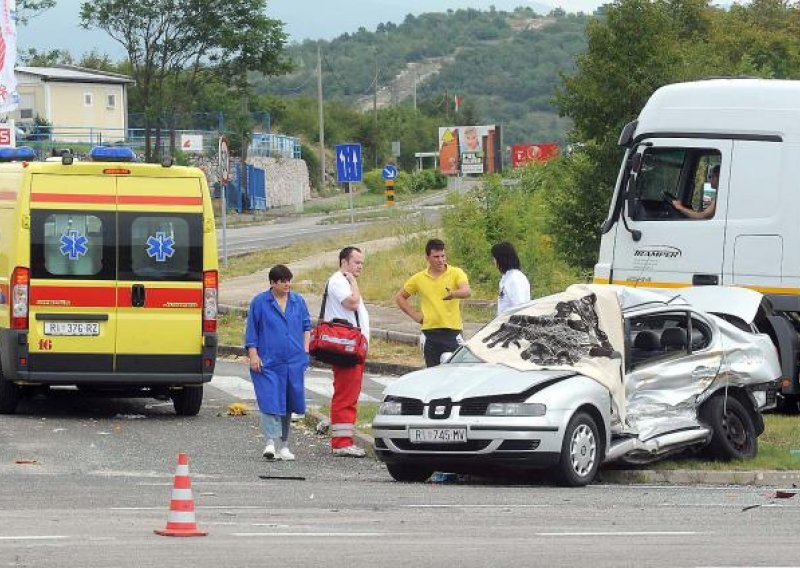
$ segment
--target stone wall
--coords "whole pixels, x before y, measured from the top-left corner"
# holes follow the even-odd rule
[[[266,173],[266,185],[269,208],[277,207],[298,206],[301,194],[303,201],[310,199],[311,195],[310,177],[306,163],[301,159],[273,157],[254,157],[249,159],[248,163],[258,168],[264,169]]]

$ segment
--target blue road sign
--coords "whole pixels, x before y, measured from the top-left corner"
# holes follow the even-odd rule
[[[389,181],[396,179],[398,174],[397,168],[392,164],[387,164],[382,170],[382,176],[384,180]]]
[[[335,146],[337,170],[337,182],[341,183],[362,182],[362,156],[360,144],[340,144]]]

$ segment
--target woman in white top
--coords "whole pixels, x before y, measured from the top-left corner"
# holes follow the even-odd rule
[[[505,241],[496,244],[492,247],[491,252],[497,266],[502,275],[499,285],[498,308],[497,314],[500,314],[531,300],[531,287],[528,279],[520,269],[520,262],[516,251],[511,243]]]

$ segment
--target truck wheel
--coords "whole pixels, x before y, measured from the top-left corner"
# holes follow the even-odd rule
[[[701,421],[712,428],[712,438],[707,449],[708,453],[712,458],[724,461],[753,458],[757,453],[757,439],[755,427],[752,416],[740,401],[732,396],[725,397],[720,395],[716,395],[706,402],[700,410]]]
[[[797,395],[779,395],[777,408],[778,412],[786,414],[796,414],[800,413],[800,397]]]
[[[20,390],[19,386],[3,377],[0,374],[0,414],[14,414],[20,399]]]
[[[173,404],[176,414],[180,416],[194,416],[198,414],[202,405],[203,393],[203,386],[186,386],[172,393]]]
[[[418,467],[405,464],[386,464],[387,470],[394,480],[401,482],[423,482],[430,478],[433,473],[433,469],[422,467]]]
[[[570,420],[565,430],[559,462],[555,467],[553,472],[556,481],[559,485],[571,487],[585,486],[593,480],[599,468],[603,455],[603,444],[600,439],[597,426],[593,418],[585,412],[577,412]]]

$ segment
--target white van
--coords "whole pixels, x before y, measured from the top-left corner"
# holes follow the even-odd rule
[[[594,281],[652,288],[674,288],[690,285],[733,285],[756,289],[767,297],[757,326],[773,338],[781,354],[784,377],[782,388],[784,409],[798,410],[800,387],[797,364],[800,339],[800,213],[800,81],[748,79],[715,79],[669,85],[656,90],[636,120],[624,126],[619,143],[627,148],[606,222],[603,226],[599,259],[594,272]]]

